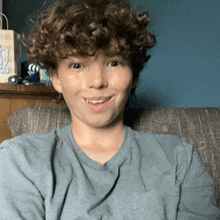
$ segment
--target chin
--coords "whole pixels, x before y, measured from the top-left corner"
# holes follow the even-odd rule
[[[117,115],[110,116],[108,119],[108,117],[104,117],[106,118],[104,119],[97,118],[96,120],[92,121],[90,121],[90,126],[94,127],[95,128],[104,128],[111,127],[118,124],[123,123],[123,111],[121,114]]]

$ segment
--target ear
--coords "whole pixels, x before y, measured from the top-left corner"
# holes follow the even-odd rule
[[[132,85],[132,89],[136,88],[139,81],[139,77],[137,78],[134,80],[133,79]]]
[[[54,88],[58,93],[62,93],[63,91],[62,92],[62,87],[61,82],[57,73],[53,73],[55,74],[51,74],[51,80]]]

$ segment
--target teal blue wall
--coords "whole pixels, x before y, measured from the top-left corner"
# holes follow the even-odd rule
[[[151,31],[156,34],[159,43],[149,53],[153,56],[141,76],[139,86],[136,93],[139,105],[145,107],[152,105],[162,107],[220,107],[220,0],[131,0],[133,4],[143,10],[147,10],[152,18]],[[6,5],[5,10],[8,15],[10,20],[11,28],[20,33],[24,28],[27,16],[31,14],[45,2],[44,0],[33,0],[29,1],[25,0],[4,0]]]
[[[45,1],[46,0],[3,0],[3,10],[9,19],[9,23],[10,29],[12,29],[19,33],[20,33],[27,27],[27,23],[26,25],[29,16],[31,16],[42,6]]]
[[[152,58],[148,64],[148,68],[143,71],[136,97],[140,100],[140,104],[145,106],[149,103],[159,106],[172,107],[220,107],[220,0],[148,0],[144,1],[132,0],[137,5],[148,11],[152,18],[151,31],[157,35],[158,43],[156,47],[151,51]]]

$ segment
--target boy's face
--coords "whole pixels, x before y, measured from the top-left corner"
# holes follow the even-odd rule
[[[52,78],[53,85],[58,92],[63,94],[63,96],[71,112],[73,124],[81,123],[81,124],[98,128],[104,127],[110,125],[115,122],[123,123],[123,115],[124,107],[128,99],[132,85],[132,70],[128,63],[120,56],[110,57],[106,56],[101,52],[97,52],[95,56],[91,57],[87,56],[88,57],[75,56],[59,61],[57,72]]]

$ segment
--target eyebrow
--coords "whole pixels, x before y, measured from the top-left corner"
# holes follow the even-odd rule
[[[76,58],[81,59],[85,59],[90,57],[94,57],[96,55],[92,56],[86,55],[76,54],[74,54],[66,58],[67,59]],[[103,54],[103,56],[105,56],[107,58],[115,58],[124,59],[122,55],[118,54]]]

